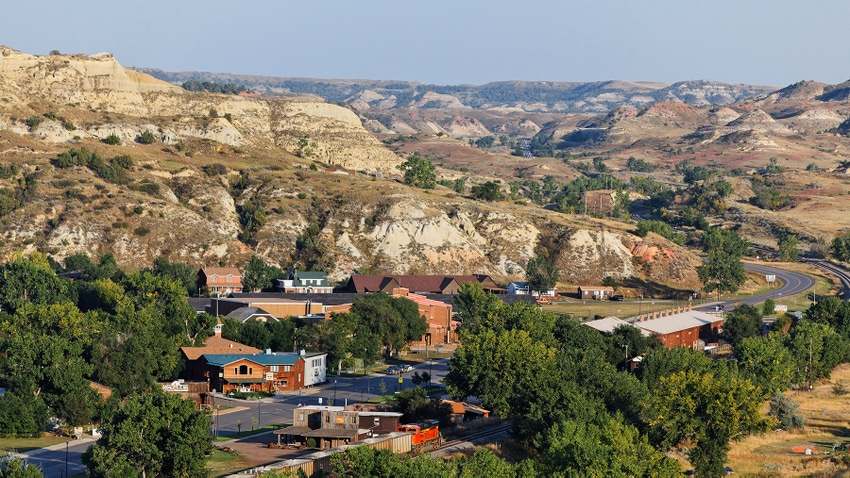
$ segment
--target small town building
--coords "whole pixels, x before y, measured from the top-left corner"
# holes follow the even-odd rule
[[[241,308],[253,308],[258,309],[272,317],[279,320],[288,317],[297,317],[307,315],[321,314],[323,310],[322,304],[308,299],[301,300],[293,299],[286,299],[260,294],[238,294],[238,296],[223,298],[211,298],[206,310],[211,315],[228,315]]]
[[[483,418],[488,418],[490,411],[478,406],[465,402],[446,400],[442,400],[442,403],[446,404],[451,407],[451,423],[460,424],[473,420]]]
[[[329,284],[325,272],[315,272],[311,271],[299,272],[292,270],[286,279],[281,279],[277,280],[277,288],[285,293],[332,293],[333,289]]]
[[[287,391],[296,391],[304,388],[304,359],[299,353],[274,353],[267,351],[259,354],[204,354],[201,359],[207,368],[209,373],[211,387],[224,393],[237,390],[245,392],[252,391],[282,392]]]
[[[241,292],[243,288],[241,271],[234,267],[204,267],[198,273],[198,285],[199,289],[206,289],[210,296],[226,295],[235,292]]]
[[[278,438],[280,444],[281,438],[285,444],[297,443],[321,449],[331,448],[357,441],[368,436],[368,430],[359,428],[359,421],[355,412],[346,412],[343,406],[306,406],[296,408],[293,412],[293,426],[274,431]]]
[[[489,276],[481,274],[477,275],[377,275],[353,274],[341,292],[354,293],[385,292],[390,293],[397,288],[405,288],[416,294],[457,294],[461,289],[463,283],[480,283],[485,291],[496,293],[504,293],[504,289],[500,288]]]
[[[652,335],[652,333],[624,320],[611,316],[600,319],[585,322],[582,324],[605,334],[613,334],[615,330],[621,327],[628,326],[637,328],[643,336],[647,337]]]
[[[538,291],[531,291],[527,282],[511,281],[507,286],[507,293],[515,295],[529,295],[536,296],[540,295]],[[543,291],[542,296],[555,297],[557,292],[554,287],[546,291]]]
[[[689,306],[663,311],[657,311],[639,316],[635,318],[633,325],[647,331],[657,335],[663,344],[667,347],[685,347],[698,350],[703,350],[706,343],[715,343],[722,328],[723,320],[722,314],[715,314],[694,310]]]
[[[181,352],[187,363],[187,379],[194,381],[202,380],[209,383],[209,376],[207,368],[199,359],[206,354],[255,354],[263,352],[259,349],[231,340],[222,337],[222,324],[220,318],[217,324],[214,328],[214,335],[207,338],[204,346],[196,347],[181,347]]]
[[[613,287],[607,286],[587,286],[583,285],[578,287],[579,298],[583,300],[590,299],[598,300],[609,299],[613,295],[614,291]]]

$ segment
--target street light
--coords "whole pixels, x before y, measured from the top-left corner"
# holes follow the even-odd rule
[[[334,394],[333,405],[336,405],[336,401],[337,385],[337,381],[335,378],[334,383]]]
[[[69,476],[68,473],[68,464],[69,444],[69,440],[66,440],[66,447],[65,466],[65,475],[66,477]]]
[[[257,426],[259,429],[260,425],[261,413],[261,407],[262,399],[260,396],[258,399],[258,407]]]

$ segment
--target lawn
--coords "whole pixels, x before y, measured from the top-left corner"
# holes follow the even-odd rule
[[[65,442],[69,438],[50,436],[44,436],[40,438],[0,438],[0,453],[13,452],[22,453],[49,446]]]
[[[237,452],[224,452],[215,448],[211,454],[207,461],[207,469],[213,478],[223,477],[248,468],[249,466],[243,456]]]
[[[283,427],[292,425],[287,423],[288,424],[277,424],[267,425],[251,430],[250,423],[245,431],[246,426],[243,423],[242,431],[228,434],[226,435],[220,435],[213,440],[219,442],[228,441],[232,440],[260,434],[276,430]]]

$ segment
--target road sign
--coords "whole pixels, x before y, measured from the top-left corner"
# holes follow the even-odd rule
[[[403,378],[401,377],[398,378],[398,383],[401,384],[403,383]]]

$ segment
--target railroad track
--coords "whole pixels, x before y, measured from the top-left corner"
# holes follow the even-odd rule
[[[432,451],[431,453],[443,450],[469,442],[501,434],[510,430],[512,426],[511,424],[498,425],[498,426],[476,432],[472,434],[442,443],[440,447]]]
[[[845,300],[850,300],[850,294],[847,292],[850,291],[850,272],[836,265],[821,259],[810,259],[804,258],[799,261],[813,265],[836,276],[839,280],[842,286],[842,295]]]

